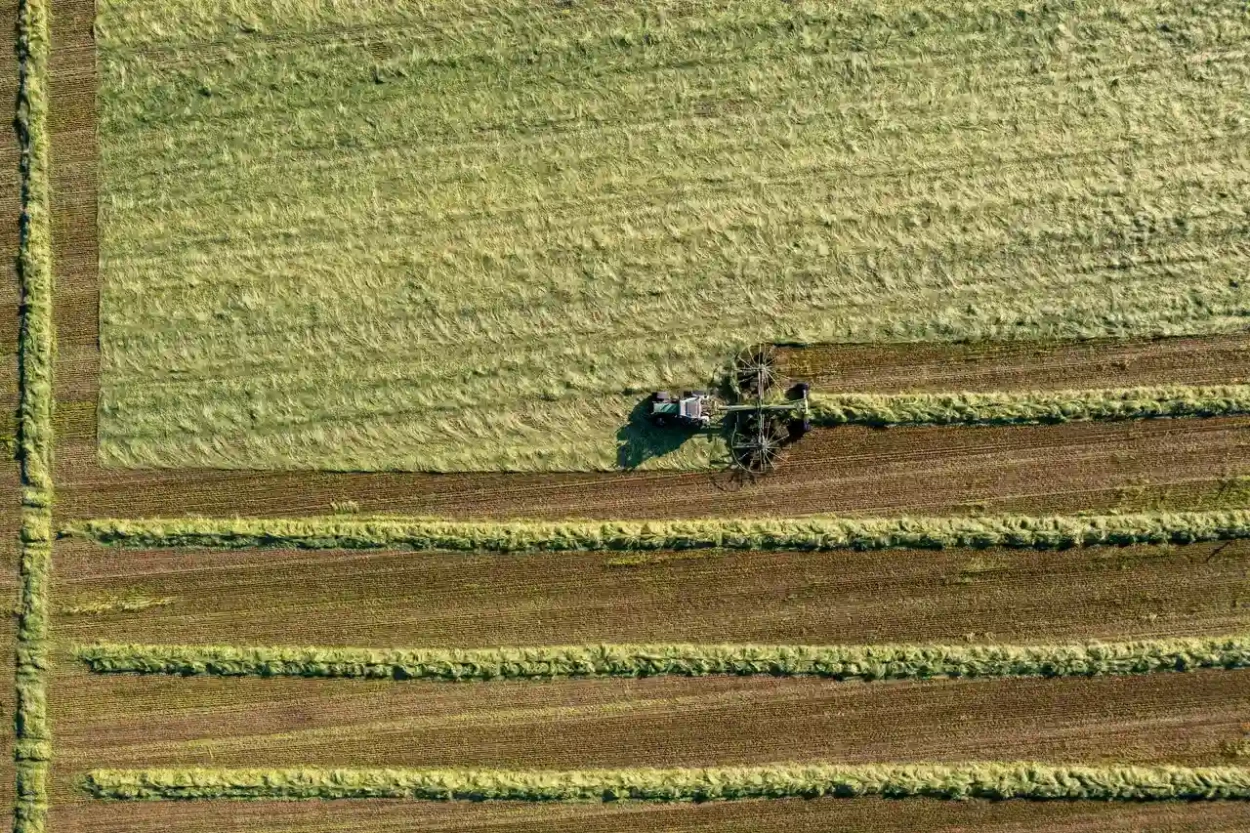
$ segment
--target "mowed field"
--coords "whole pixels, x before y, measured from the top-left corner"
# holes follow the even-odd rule
[[[373,6],[253,0],[224,7],[183,0],[101,0],[98,7],[101,326],[100,458],[109,466],[374,470],[588,470],[633,466],[701,469],[719,458],[716,438],[697,437],[666,453],[631,455],[630,414],[649,389],[705,385],[745,342],[885,342],[1224,333],[1244,329],[1250,76],[1244,57],[1250,26],[1237,2],[1123,4],[1094,0],[1039,3],[777,2],[530,3],[526,0]]]
[[[855,683],[825,680],[719,677],[476,683],[151,677],[91,674],[67,653],[71,646],[97,640],[136,642],[472,647],[642,641],[824,643],[1112,640],[1245,632],[1250,624],[1250,551],[1244,543],[1056,552],[974,551],[851,553],[658,553],[642,559],[589,553],[515,555],[307,552],[113,551],[70,541],[58,546],[54,595],[62,601],[54,632],[59,651],[50,704],[59,747],[51,817],[57,830],[470,830],[657,829],[817,830],[852,822],[867,830],[1235,830],[1250,819],[1244,805],[970,804],[871,800],[750,802],[732,807],[429,808],[383,801],[367,809],[343,801],[312,811],[296,803],[239,807],[176,802],[152,807],[102,804],[76,792],[74,774],[94,766],[475,766],[491,768],[708,765],[816,761],[1019,759],[1060,762],[1225,765],[1241,762],[1250,734],[1250,670],[1120,677]]]
[[[621,427],[642,391],[706,379],[746,340],[860,341],[783,349],[782,369],[825,393],[1036,392],[1250,382],[1250,336],[1245,333],[1247,21],[1235,4],[991,3],[921,9],[901,3],[516,3],[185,2],[54,0],[51,96],[57,325],[56,522],[163,515],[366,518],[374,512],[461,518],[640,518],[1046,514],[1247,509],[1247,416],[987,427],[847,427],[813,432],[771,477],[740,480],[722,472],[546,473],[545,468],[616,468]],[[54,741],[48,830],[117,833],[644,830],[1232,833],[1250,828],[1250,802],[799,799],[694,804],[365,801],[104,801],[85,794],[82,776],[101,767],[463,767],[504,769],[1033,760],[1048,764],[1250,767],[1250,668],[1085,677],[856,681],[767,675],[467,682],[104,674],[91,672],[74,649],[105,643],[442,649],[630,643],[1023,646],[1250,634],[1250,548],[1244,539],[1177,546],[804,552],[480,553],[325,550],[114,549],[61,537],[52,555],[47,703]],[[643,466],[705,466],[716,448],[690,444]],[[530,471],[434,474],[440,468]]]

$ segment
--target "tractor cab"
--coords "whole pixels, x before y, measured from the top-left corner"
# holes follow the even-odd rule
[[[713,407],[711,397],[704,391],[684,391],[680,397],[675,397],[667,391],[657,391],[651,395],[648,414],[652,423],[657,426],[677,425],[698,428],[707,428],[711,423]]]

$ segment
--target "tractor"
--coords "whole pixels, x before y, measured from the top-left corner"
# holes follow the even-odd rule
[[[646,413],[654,426],[678,426],[690,429],[707,429],[715,422],[724,430],[735,467],[753,473],[767,472],[775,468],[785,447],[795,443],[811,429],[809,384],[800,380],[783,392],[777,391],[782,378],[777,368],[775,348],[770,345],[745,348],[735,360],[729,380],[730,392],[724,400],[704,391],[684,391],[679,398],[665,391],[651,393]]]
[[[680,397],[675,397],[667,391],[657,391],[651,395],[648,414],[651,422],[658,427],[673,425],[702,429],[710,426],[714,407],[713,399],[706,391],[684,391]]]

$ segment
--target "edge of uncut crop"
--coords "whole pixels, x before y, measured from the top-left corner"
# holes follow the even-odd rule
[[[711,519],[676,521],[537,521],[463,522],[393,517],[358,518],[322,517],[299,519],[267,518],[94,519],[70,523],[59,531],[64,536],[88,539],[103,545],[152,549],[172,548],[403,549],[426,551],[497,552],[655,551],[701,549],[797,551],[970,548],[1064,549],[1074,547],[1196,543],[1250,538],[1250,509],[1185,512],[1164,512],[1079,516],[1031,516],[876,518],[811,517],[747,520]]]
[[[16,126],[20,147],[21,205],[18,271],[22,295],[22,318],[19,353],[20,404],[18,449],[22,481],[20,584],[17,618],[15,745],[16,795],[14,830],[18,833],[41,833],[45,830],[48,801],[47,781],[51,755],[51,738],[46,709],[46,676],[49,664],[48,603],[52,540],[53,364],[55,350],[50,202],[48,99],[48,65],[50,50],[50,0],[20,0],[17,34],[19,77]]]
[[[884,427],[908,425],[1029,425],[1089,421],[1109,421],[1170,418],[1204,418],[1250,414],[1250,385],[1172,386],[1053,391],[908,394],[810,394],[811,422],[826,427],[850,424]]]
[[[906,763],[872,764],[786,764],[746,767],[556,771],[534,770],[288,769],[204,769],[92,770],[79,780],[79,787],[93,798],[113,800],[272,800],[393,799],[444,801],[614,802],[619,801],[692,802],[761,799],[876,796],[899,798],[1143,801],[1250,800],[1250,767],[1114,766],[1053,765],[1029,762],[969,762],[952,764]]]
[[[123,644],[100,643],[76,646],[73,655],[94,673],[193,676],[339,678],[460,682],[529,679],[737,676],[816,677],[845,681],[924,680],[941,678],[1078,677],[1184,672],[1205,669],[1250,669],[1250,634],[1223,636],[1070,644],[1009,645],[915,644],[846,645],[651,644],[539,646],[471,649],[392,649],[207,645]]]

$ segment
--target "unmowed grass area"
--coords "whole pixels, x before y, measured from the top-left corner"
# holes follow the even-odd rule
[[[717,438],[658,436],[627,424],[646,391],[703,384],[745,343],[1060,338],[1227,332],[1244,328],[1250,167],[1250,20],[1235,0],[1062,0],[1058,2],[760,2],[532,3],[527,0],[361,3],[339,0],[99,0],[102,374],[99,433],[102,460],[116,466],[332,469],[517,470],[707,467],[723,455]]]

